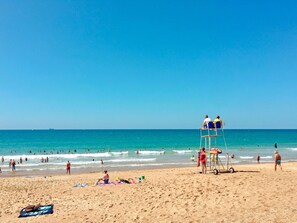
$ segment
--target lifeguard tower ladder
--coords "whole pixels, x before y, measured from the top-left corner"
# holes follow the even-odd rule
[[[226,141],[225,139],[223,127],[221,123],[222,122],[218,122],[214,123],[211,121],[207,124],[207,127],[204,127],[200,129],[200,148],[202,148],[203,140],[204,142],[204,147],[207,152],[208,156],[207,160],[206,169],[207,171],[212,172],[217,176],[219,172],[222,173],[234,173],[234,169],[232,166],[232,161],[233,157],[228,154]],[[218,155],[223,153],[223,151],[217,147],[217,143],[218,139],[223,140],[224,147],[226,156],[226,161],[227,162],[223,163]]]

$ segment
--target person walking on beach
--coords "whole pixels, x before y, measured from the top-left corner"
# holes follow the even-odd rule
[[[282,171],[283,171],[281,164],[281,157],[278,152],[277,149],[274,154],[275,166],[275,172],[277,170],[277,166],[279,166]]]
[[[206,174],[206,162],[207,160],[205,148],[203,147],[201,152],[200,155],[200,160],[202,169],[202,173],[205,174]]]
[[[69,174],[70,176],[70,171],[71,163],[68,161],[66,165],[66,174]]]
[[[4,157],[2,155],[2,164],[4,161]]]
[[[13,173],[16,169],[16,165],[15,160],[12,160],[11,166],[12,168]]]
[[[207,128],[208,127],[208,123],[212,120],[207,116],[209,115],[206,115],[204,120],[203,123],[203,128]]]
[[[260,156],[258,154],[257,158],[257,162],[259,165],[260,161]]]

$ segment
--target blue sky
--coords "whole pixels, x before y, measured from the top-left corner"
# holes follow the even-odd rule
[[[226,123],[226,128],[297,128],[296,112],[297,108],[297,24],[296,1],[124,1],[46,1],[10,1],[0,1],[0,129],[78,128],[199,128],[205,114],[214,118],[218,113]]]

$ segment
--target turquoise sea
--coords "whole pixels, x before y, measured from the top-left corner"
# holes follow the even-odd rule
[[[0,157],[4,157],[4,162],[0,162],[0,166],[4,174],[9,172],[8,163],[10,159],[14,159],[17,163],[16,168],[18,172],[29,173],[33,171],[42,173],[53,171],[64,171],[66,162],[69,160],[72,164],[72,170],[86,172],[107,169],[111,170],[116,169],[133,169],[150,168],[171,166],[175,167],[184,166],[193,166],[196,164],[190,160],[192,155],[196,156],[198,148],[200,147],[200,130],[0,130]],[[252,163],[256,162],[256,156],[260,154],[261,162],[272,162],[276,143],[283,160],[285,162],[297,160],[297,130],[236,130],[224,129],[224,136],[217,137],[217,141],[213,140],[212,145],[224,150],[220,157],[223,161],[226,157],[226,153],[235,155],[233,163]],[[41,159],[48,157],[49,162],[45,163],[41,162]],[[19,162],[22,157],[22,164]]]

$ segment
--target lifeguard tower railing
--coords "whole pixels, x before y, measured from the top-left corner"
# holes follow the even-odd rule
[[[224,137],[224,133],[223,128],[220,122],[213,123],[212,121],[207,124],[207,127],[204,127],[200,129],[200,138],[201,136],[200,145],[200,149],[202,146],[202,139],[205,139],[204,147],[209,150],[212,148],[212,140],[210,139],[215,139],[215,143],[216,142],[216,138],[221,136]],[[224,141],[225,143],[225,140]]]

